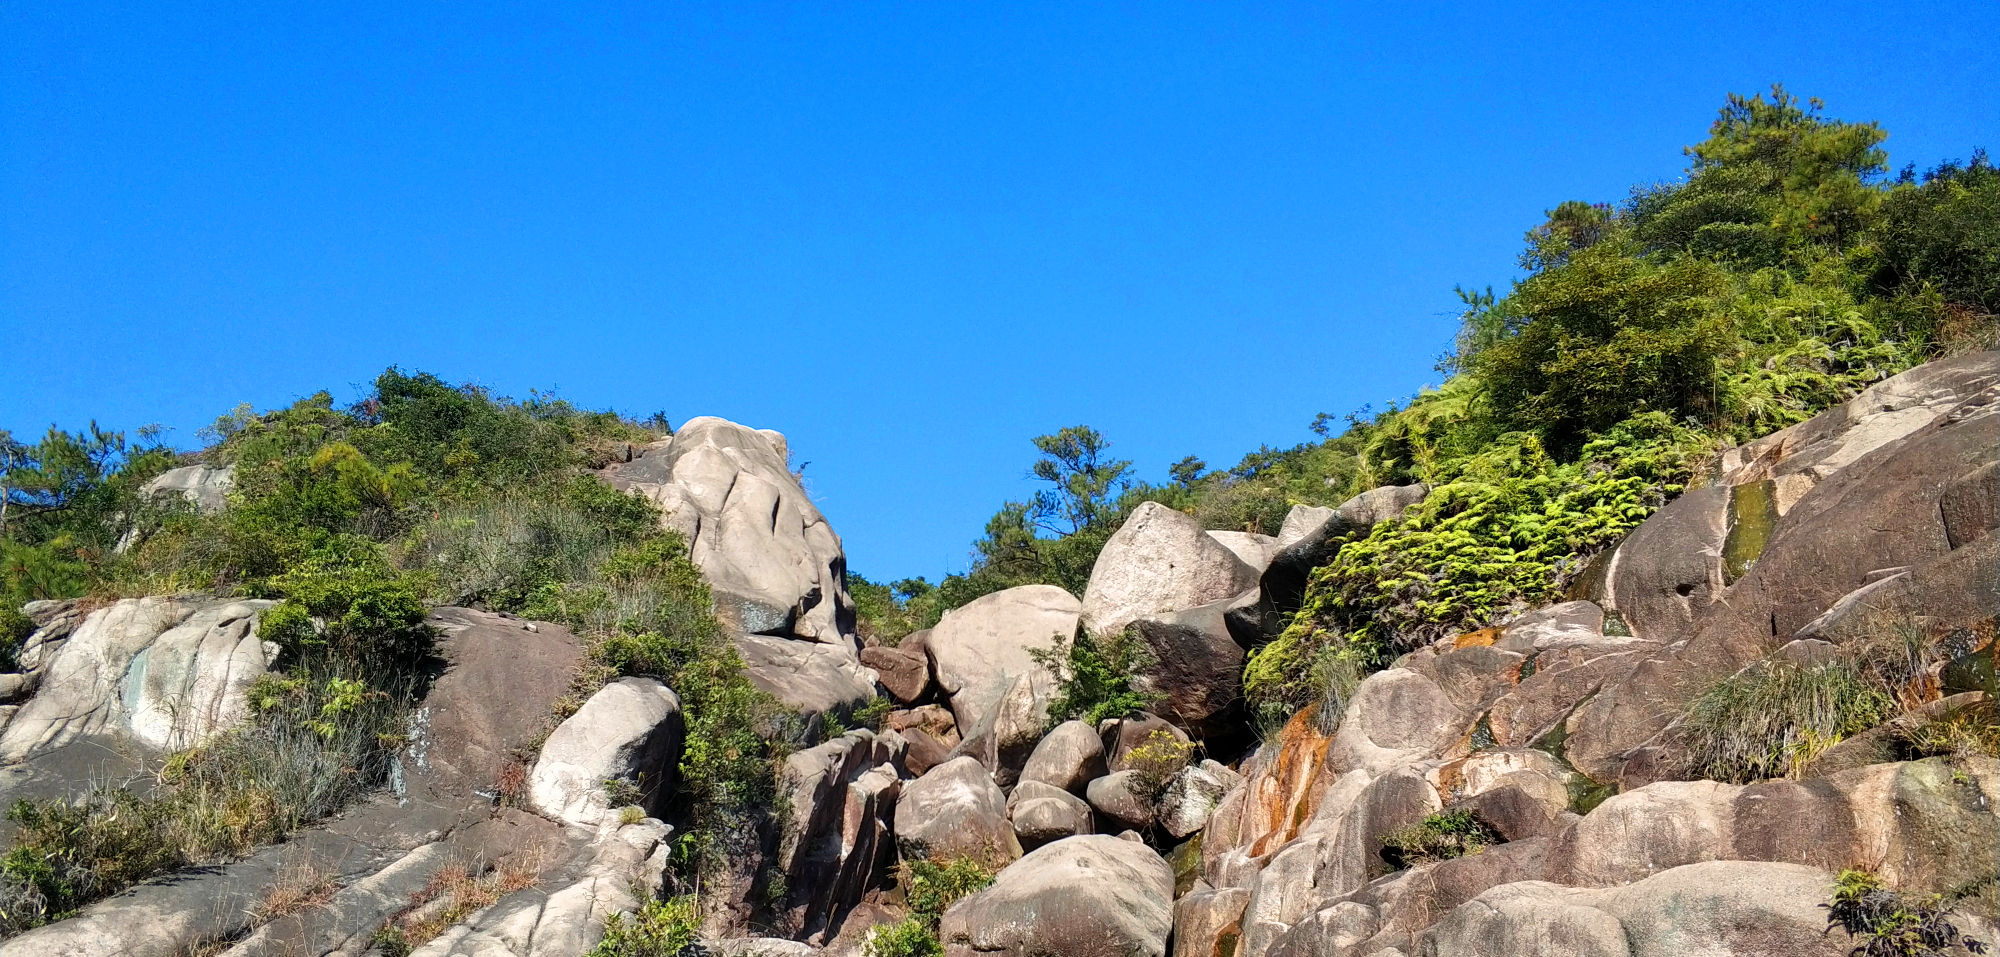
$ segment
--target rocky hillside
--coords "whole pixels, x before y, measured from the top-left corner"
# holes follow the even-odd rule
[[[670,885],[689,752],[703,748],[688,698],[657,677],[611,675],[571,703],[594,643],[560,623],[454,606],[427,610],[434,657],[391,748],[381,783],[271,843],[134,885],[0,942],[0,955],[676,953],[919,953],[1040,955],[1843,954],[1881,932],[1865,918],[1827,932],[1841,886],[1896,903],[1935,938],[1935,952],[1993,942],[2000,763],[1993,757],[2000,353],[1979,353],[1906,371],[1814,419],[1728,451],[1707,478],[1598,557],[1567,600],[1420,647],[1255,741],[1241,705],[1245,654],[1269,638],[1300,561],[1423,503],[1423,486],[1379,488],[1334,509],[1297,508],[1278,537],[1213,532],[1161,505],[1138,509],[1106,543],[1082,597],[1042,584],[979,597],[892,646],[857,640],[839,540],[787,470],[783,437],[710,418],[617,453],[597,476],[651,500],[698,566],[750,684],[796,716],[767,801],[774,825],[710,870],[697,898]],[[0,736],[6,797],[44,801],[14,820],[13,876],[53,833],[110,848],[115,813],[49,824],[50,808],[91,808],[106,781],[139,794],[174,792],[204,754],[263,728],[289,649],[267,636],[278,601],[180,596],[33,602]],[[1078,638],[1122,634],[1143,648],[1127,689],[1144,706],[1092,720],[1076,711]],[[227,512],[230,474],[200,464],[161,474],[148,492]],[[1839,677],[1883,695],[1879,708],[1829,730],[1818,712],[1861,713],[1836,689]],[[270,815],[279,809],[224,800],[213,815]],[[10,886],[10,908],[37,892],[31,880]],[[85,858],[83,881],[117,863]],[[126,813],[164,813],[135,798]]]
[[[1984,158],[1886,182],[1878,126],[1833,121],[1776,89],[1771,99],[1732,97],[1680,184],[1642,189],[1623,207],[1565,202],[1528,236],[1523,278],[1506,296],[1462,291],[1468,310],[1442,386],[1291,450],[1263,449],[1223,472],[1188,458],[1160,485],[1135,480],[1096,431],[1076,426],[1036,439],[1043,492],[996,513],[964,574],[879,584],[854,573],[777,432],[711,418],[635,421],[537,396],[521,402],[392,368],[345,408],[321,392],[282,409],[222,416],[195,453],[92,428],[0,446],[0,956],[691,957],[696,954],[867,957],[1686,957],[1939,957],[2000,947],[2000,354],[1994,348],[2000,176]]]

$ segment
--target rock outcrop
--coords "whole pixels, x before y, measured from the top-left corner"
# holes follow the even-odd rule
[[[1024,957],[1054,953],[1072,957],[1164,957],[1172,927],[1173,875],[1165,862],[1147,845],[1096,834],[1060,840],[1037,849],[1003,871],[991,887],[959,902],[945,914],[939,931],[948,957],[996,954]]]
[[[1081,607],[1082,625],[1093,634],[1114,635],[1141,616],[1173,612],[1232,598],[1257,585],[1258,570],[1205,530],[1194,518],[1154,502],[1141,503],[1105,544],[1092,571]]]
[[[845,560],[839,539],[789,469],[787,444],[781,433],[755,430],[714,417],[699,417],[684,423],[672,438],[647,446],[632,461],[613,465],[602,473],[614,486],[641,493],[662,506],[667,525],[682,535],[715,593],[719,616],[740,631],[836,643],[852,641],[853,605],[845,584]]]
[[[188,747],[240,720],[247,712],[246,692],[275,657],[275,646],[268,647],[256,636],[257,617],[272,601],[197,601],[168,598],[125,599],[87,613],[75,606],[46,608],[47,623],[30,636],[20,655],[24,671],[11,683],[17,694],[32,693],[0,730],[0,763],[17,764],[85,737],[123,737],[153,751]]]
[[[680,703],[673,691],[658,681],[646,678],[623,678],[605,685],[548,736],[528,777],[528,797],[535,810],[556,820],[590,828],[599,827],[613,808],[614,787],[629,791],[631,803],[657,814],[669,794],[681,742]]]
[[[1054,693],[1057,679],[1032,653],[1062,650],[1075,636],[1079,614],[1079,601],[1061,589],[1050,585],[1028,585],[995,592],[946,613],[928,637],[927,646],[938,685],[949,697],[959,734],[966,742],[985,741],[984,749],[974,753],[992,770],[999,771],[997,753],[1002,748],[1033,747],[1034,740],[1019,741],[1021,733],[1040,733],[1047,702]],[[997,727],[1012,698],[1011,727]]]

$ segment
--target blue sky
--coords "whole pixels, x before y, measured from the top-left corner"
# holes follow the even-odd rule
[[[1846,118],[1882,121],[1896,166],[2000,148],[2000,3],[1898,3],[1493,5],[1073,4],[636,4],[584,13],[559,4],[103,5],[77,2],[0,4],[0,343],[0,428],[163,423],[178,444],[240,401],[269,408],[324,387],[345,401],[390,363],[523,396],[532,388],[633,414],[717,415],[784,431],[857,570],[879,579],[963,569],[969,544],[1001,501],[1031,493],[1029,437],[1077,422],[1099,427],[1151,479],[1187,453],[1224,467],[1258,445],[1304,442],[1311,417],[1405,397],[1427,382],[1452,330],[1453,285],[1506,284],[1523,231],[1561,199],[1618,200],[1633,183],[1673,177],[1727,93],[1783,82]]]

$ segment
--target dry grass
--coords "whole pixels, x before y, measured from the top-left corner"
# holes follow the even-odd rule
[[[483,867],[464,862],[456,862],[441,868],[421,890],[412,895],[409,907],[389,923],[377,937],[386,951],[407,953],[442,935],[446,930],[511,893],[535,886],[546,865],[545,851],[537,848],[504,858],[493,867]]]
[[[320,868],[309,860],[286,868],[264,899],[252,910],[259,921],[267,922],[328,903],[339,886],[336,875]]]

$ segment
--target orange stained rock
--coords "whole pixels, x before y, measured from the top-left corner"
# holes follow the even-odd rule
[[[1453,649],[1480,646],[1490,646],[1498,640],[1502,633],[1502,627],[1490,627],[1459,635],[1453,639]]]
[[[1280,733],[1275,761],[1251,783],[1240,834],[1255,835],[1248,853],[1258,857],[1297,837],[1304,823],[1312,818],[1321,789],[1316,784],[1330,738],[1319,731],[1315,718],[1320,707],[1317,703],[1304,708],[1288,722]]]

